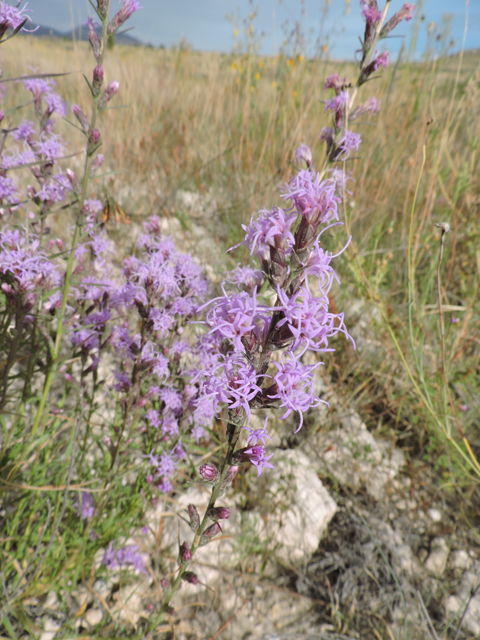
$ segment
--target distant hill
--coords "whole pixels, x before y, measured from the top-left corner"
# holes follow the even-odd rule
[[[32,35],[38,37],[49,37],[70,40],[88,41],[88,29],[83,25],[75,28],[73,31],[63,32],[57,30],[43,25],[39,25],[35,32],[24,35]],[[115,36],[115,42],[124,45],[141,46],[143,43],[138,40],[127,33],[120,33]],[[29,31],[36,27],[29,26]],[[96,31],[100,34],[100,30]]]

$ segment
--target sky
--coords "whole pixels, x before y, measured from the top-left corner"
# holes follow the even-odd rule
[[[321,45],[327,44],[331,58],[351,58],[358,45],[358,36],[363,28],[358,0],[252,0],[155,0],[139,0],[143,8],[130,19],[128,26],[136,26],[130,34],[145,43],[168,46],[177,45],[184,38],[195,50],[230,52],[233,46],[235,24],[239,26],[240,40],[242,31],[242,20],[251,13],[252,7],[259,10],[255,25],[259,37],[260,53],[275,56],[285,39],[285,27],[291,30],[296,20],[302,19],[302,31],[307,34],[311,43],[310,50],[321,35]],[[420,57],[425,50],[429,26],[434,22],[436,33],[440,33],[444,26],[443,15],[452,14],[449,26],[449,40],[455,41],[454,51],[461,47],[465,26],[466,0],[417,0],[417,20],[401,24],[394,33],[405,37],[388,39],[388,48],[394,53],[399,50],[402,40],[409,46],[416,28],[418,32],[416,56]],[[87,0],[28,0],[32,18],[37,23],[64,31],[84,21],[93,11]],[[480,0],[468,0],[468,25],[465,48],[480,48]],[[392,0],[389,16],[402,6],[404,0]],[[237,16],[236,24],[226,20],[226,14]],[[118,7],[118,0],[113,0],[112,7]],[[300,15],[303,4],[304,16]]]

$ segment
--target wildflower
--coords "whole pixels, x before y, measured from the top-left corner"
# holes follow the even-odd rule
[[[222,531],[220,526],[218,523],[214,523],[214,524],[207,528],[204,532],[201,538],[200,546],[203,546],[209,542],[217,535]]]
[[[349,104],[350,97],[348,91],[341,91],[338,95],[333,98],[325,100],[325,112],[330,111],[336,113],[340,112],[344,110],[345,106]]]
[[[93,516],[95,509],[96,505],[95,501],[93,497],[90,493],[82,491],[77,499],[78,512],[77,513],[78,517],[88,520]]]
[[[281,362],[273,362],[272,364],[276,366],[278,370],[273,377],[273,384],[265,390],[266,396],[272,400],[279,400],[281,408],[287,409],[281,419],[288,417],[293,411],[300,413],[300,422],[299,426],[295,432],[299,431],[303,424],[303,413],[309,409],[317,406],[322,402],[329,404],[315,396],[314,389],[313,371],[319,365],[303,365],[291,353],[289,355],[283,358]]]
[[[193,585],[197,585],[199,583],[199,579],[197,575],[193,572],[186,571],[183,575],[183,579],[187,582]]]
[[[361,143],[361,135],[345,129],[343,136],[339,142],[338,147],[340,153],[337,157],[337,159],[346,160],[350,155],[350,151],[357,151]]]
[[[199,470],[200,474],[204,480],[210,482],[215,483],[219,476],[219,472],[217,468],[213,465],[209,464],[203,464]]]
[[[200,524],[200,520],[198,512],[196,508],[193,504],[189,504],[187,508],[188,513],[190,522],[190,526],[193,531],[196,532]]]
[[[192,553],[187,542],[183,542],[181,546],[180,547],[180,557],[183,562],[187,562],[191,560],[192,556]]]
[[[21,10],[19,6],[15,7],[9,5],[4,2],[1,2],[0,7],[0,37],[1,39],[8,29],[16,30],[27,21],[32,19],[28,16],[23,13],[27,10],[27,2]],[[23,26],[21,31],[27,31]]]
[[[227,508],[223,507],[214,507],[209,510],[208,515],[209,518],[215,521],[223,519],[227,519],[230,518],[231,512],[231,510]]]
[[[130,545],[120,548],[116,553],[116,559],[117,563],[121,566],[128,566],[132,565],[138,571],[142,573],[147,574],[148,573],[145,567],[144,561],[142,557],[139,553],[137,545]]]
[[[413,18],[413,13],[415,9],[415,5],[410,3],[404,3],[400,10],[389,20],[385,23],[380,32],[380,38],[386,37],[400,22],[404,20],[408,21]]]
[[[251,462],[257,469],[257,478],[261,475],[263,468],[275,468],[267,461],[274,455],[265,456],[265,450],[264,445],[257,445],[237,450],[233,456],[234,460],[240,462],[238,463]]]
[[[349,117],[349,121],[353,121],[362,115],[366,113],[370,113],[374,114],[378,112],[380,108],[380,101],[374,97],[369,97],[366,102],[361,104],[352,111]]]
[[[457,317],[452,317],[450,320],[450,321],[452,324],[456,324],[460,322],[460,319]]]
[[[306,144],[302,144],[295,150],[294,160],[298,162],[302,161],[306,164],[308,169],[310,169],[312,165],[312,153],[310,148]]]
[[[338,96],[341,93],[347,85],[347,78],[340,79],[338,73],[336,73],[331,75],[326,79],[324,87],[325,90],[333,88]]]
[[[243,426],[242,429],[246,430],[249,434],[247,438],[247,444],[257,444],[260,442],[264,445],[267,438],[271,439],[266,430],[267,420],[268,422],[268,415],[265,419],[264,427],[262,429],[258,429],[254,430],[247,426]]]
[[[130,18],[133,13],[142,8],[139,4],[137,0],[120,0],[122,6],[115,16],[111,20],[108,25],[108,34],[114,34],[123,23]]]

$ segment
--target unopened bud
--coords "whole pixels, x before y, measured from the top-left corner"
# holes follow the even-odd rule
[[[213,507],[208,512],[208,517],[215,521],[230,518],[231,512],[230,508],[220,507]]]
[[[3,110],[0,110],[0,122],[2,122],[5,116],[5,114]]]
[[[238,471],[239,467],[237,466],[231,466],[228,470],[226,475],[224,479],[224,483],[227,484],[233,481]]]
[[[102,164],[104,160],[104,158],[103,154],[98,154],[92,162],[91,166],[91,170],[93,174]]]
[[[119,88],[119,84],[117,81],[113,81],[107,86],[106,93],[107,101],[110,101],[113,96],[118,92]]]
[[[66,172],[67,177],[72,187],[75,192],[79,192],[81,188],[80,184],[75,174],[71,169],[67,169]]]
[[[164,578],[160,581],[160,585],[161,585],[163,589],[167,589],[170,585],[168,579]]]
[[[203,464],[199,470],[200,474],[204,480],[210,482],[215,483],[219,476],[219,472],[217,468],[213,465],[209,464]]]
[[[195,532],[197,531],[200,524],[200,520],[198,512],[196,508],[193,504],[189,504],[187,508],[190,521],[190,525],[191,529]]]
[[[98,129],[94,129],[91,133],[89,137],[88,154],[91,155],[95,152],[96,149],[100,146],[101,142],[101,135]]]
[[[190,561],[192,557],[192,553],[186,541],[180,547],[180,555],[182,562],[186,562]]]
[[[103,83],[104,73],[102,65],[97,65],[93,72],[93,82],[92,87],[94,91],[95,95],[99,95],[100,89]]]
[[[193,572],[188,571],[184,573],[183,578],[185,581],[193,585],[197,585],[199,583],[199,579],[197,575]]]
[[[77,119],[81,126],[82,130],[86,133],[88,133],[90,128],[90,124],[87,117],[85,115],[79,105],[75,104],[72,107],[72,111],[74,115]]]
[[[216,535],[222,531],[220,526],[217,522],[206,529],[203,534],[200,541],[200,546],[203,546],[209,543]]]
[[[97,0],[97,10],[99,14],[102,18],[105,18],[107,14],[107,0]]]
[[[172,616],[175,615],[175,609],[173,607],[169,606],[168,605],[165,609],[165,611],[168,615]]]

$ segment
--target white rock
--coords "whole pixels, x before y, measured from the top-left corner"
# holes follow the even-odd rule
[[[58,596],[56,592],[55,591],[52,591],[48,592],[47,598],[44,604],[45,609],[46,608],[55,608],[58,603]]]
[[[61,624],[55,620],[49,617],[48,616],[44,624],[44,632],[40,635],[40,640],[53,640],[58,632],[61,628]]]
[[[465,572],[457,589],[457,595],[453,595],[448,598],[446,604],[446,612],[448,618],[456,618],[457,620],[463,616],[462,626],[476,637],[480,637],[480,592],[474,598],[470,599],[470,593],[479,585],[479,574],[468,571]],[[468,609],[464,611],[468,603]]]
[[[134,625],[137,623],[141,616],[147,617],[147,613],[143,609],[140,593],[144,593],[145,591],[141,584],[137,583],[132,585],[124,586],[114,594],[115,603],[111,608],[112,613],[120,620],[127,621]]]
[[[452,566],[456,569],[469,569],[472,564],[472,560],[468,553],[464,550],[458,550],[452,553]]]
[[[433,508],[431,508],[427,510],[427,514],[432,521],[435,522],[439,522],[442,520],[442,516],[441,512],[437,509]]]
[[[95,626],[99,624],[101,622],[103,615],[102,611],[99,609],[89,609],[85,615],[85,619],[88,623],[91,626]]]
[[[313,446],[310,440],[306,452],[312,458],[312,447],[322,466],[341,484],[357,490],[365,486],[369,495],[377,501],[384,499],[386,486],[391,484],[401,466],[404,464],[404,457],[401,450],[375,438],[368,430],[357,413],[351,412],[343,416],[342,423],[343,427],[318,436]]]
[[[444,571],[449,552],[448,546],[444,538],[439,537],[433,539],[431,545],[431,551],[425,563],[425,568],[435,576],[440,576]]]
[[[304,562],[315,552],[326,528],[336,511],[336,504],[321,482],[308,457],[300,449],[282,452],[277,451],[274,462],[276,468],[266,473],[264,481],[268,481],[267,490],[272,502],[276,507],[268,517],[266,532],[268,536],[272,536],[276,547],[275,553],[278,558],[291,563]]]

